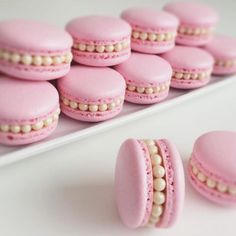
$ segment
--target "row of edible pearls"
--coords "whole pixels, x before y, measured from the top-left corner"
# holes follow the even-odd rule
[[[98,104],[100,105],[92,104],[86,104],[78,103],[74,101],[68,99],[62,96],[61,95],[61,99],[64,105],[68,106],[73,109],[77,109],[81,111],[100,112],[104,112],[108,110],[112,110],[119,106],[123,103],[124,98],[122,97],[115,100],[108,104]]]
[[[53,122],[58,120],[59,119],[60,109],[56,109],[58,110],[50,117],[46,119],[36,123],[32,125],[21,125],[23,126],[17,125],[10,125],[4,124],[0,125],[0,131],[3,132],[10,132],[15,134],[20,133],[28,133],[32,131],[37,131],[46,127],[50,126]]]
[[[127,48],[128,48],[129,44],[130,44],[128,40],[126,40],[124,41],[119,43],[106,45],[96,45],[92,44],[76,43],[72,47],[80,51],[94,52],[101,53],[108,52],[106,53],[119,52]]]
[[[228,186],[225,184],[221,182],[218,182],[208,177],[203,173],[191,162],[192,173],[196,176],[199,181],[205,184],[206,184],[207,187],[211,189],[214,189],[222,193],[226,193],[232,195],[232,196],[236,196],[236,187]]]
[[[72,60],[72,54],[69,52],[63,55],[53,56],[43,56],[24,54],[25,55],[21,54],[12,52],[4,50],[0,50],[0,59],[1,59],[7,62],[11,62],[15,64],[33,65],[36,66],[46,66],[64,64],[69,64]]]
[[[153,192],[154,190],[153,197],[153,203],[151,215],[149,219],[148,225],[154,225],[160,221],[160,218],[163,213],[165,200],[166,200],[165,191],[166,187],[165,174],[165,169],[163,166],[162,162],[162,158],[160,154],[157,146],[153,140],[144,140],[145,144],[146,144],[149,151],[150,156],[153,170]]]
[[[233,60],[216,60],[215,63],[216,66],[228,67],[232,67],[236,66],[236,59],[231,59]]]
[[[167,90],[169,88],[170,82],[168,82],[170,81],[166,82],[156,87],[138,87],[128,84],[127,85],[127,90],[131,92],[134,92],[142,94],[154,94]]]
[[[208,35],[212,33],[214,29],[212,28],[193,28],[180,26],[178,30],[178,33],[181,34],[188,35],[192,35],[199,36]]]
[[[161,33],[157,34],[159,33],[151,33],[143,32],[133,31],[132,34],[132,38],[137,39],[139,39],[145,41],[145,40],[152,41],[159,41],[157,42],[166,41],[170,41],[174,39],[176,35],[176,33],[175,32]]]
[[[211,72],[205,72],[195,73],[191,73],[175,72],[173,70],[172,79],[177,79],[192,80],[202,80],[208,77],[209,77],[210,73]]]

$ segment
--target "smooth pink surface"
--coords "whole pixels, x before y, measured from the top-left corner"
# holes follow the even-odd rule
[[[151,163],[149,153],[147,160],[145,149],[140,145],[141,141],[130,139],[124,142],[121,147],[117,158],[115,176],[115,185],[117,206],[121,218],[124,224],[131,228],[136,228],[145,225],[150,217],[151,211],[147,206],[148,200],[153,197],[148,195],[148,190],[151,185],[153,185],[153,176],[150,180],[147,175],[151,173],[148,167]],[[157,140],[156,142],[162,154],[164,166],[167,172],[166,183],[167,181],[166,200],[165,209],[160,222],[155,227],[170,227],[175,223],[181,212],[183,207],[185,188],[182,162],[178,152],[175,146],[167,140]]]
[[[68,74],[64,77],[58,80],[58,88],[60,92],[64,96],[69,99],[85,104],[100,104],[113,102],[117,98],[125,96],[125,90],[126,86],[123,77],[119,73],[114,70],[110,68],[99,68],[83,66],[73,66]],[[123,104],[121,106],[111,111],[101,112],[80,112],[82,111],[72,109],[63,105],[62,104],[62,109],[63,113],[64,113],[72,118],[81,120],[86,121],[95,122],[105,120],[113,117],[121,111]]]
[[[125,10],[121,15],[122,18],[132,25],[132,26],[137,27],[143,28],[149,31],[160,32],[165,32],[169,30],[176,30],[178,26],[179,22],[178,18],[168,12],[156,10],[151,8],[132,8]]]
[[[43,55],[49,55],[47,54],[56,55],[63,51],[68,51],[72,45],[72,39],[70,35],[62,29],[59,29],[53,26],[49,25],[45,23],[28,20],[11,20],[7,21],[2,21],[0,24],[0,48],[2,48],[24,53],[33,53]]]
[[[19,80],[7,77],[8,76],[1,75],[0,78],[0,124],[7,124],[11,125],[16,124],[33,124],[40,120],[44,119],[53,113],[58,108],[59,104],[59,97],[56,89],[48,82],[35,82]]]
[[[236,132],[226,131],[215,131],[204,134],[195,141],[192,157],[202,171],[215,180],[226,184],[232,186],[236,186],[236,165],[235,167],[236,159]],[[236,197],[225,196],[225,194],[214,194],[207,188],[198,183],[198,181],[192,177],[192,183],[194,183],[198,186],[194,186],[198,189],[201,188],[201,193],[205,190],[204,196],[207,195],[210,200],[216,201],[221,203],[225,203],[236,202]]]
[[[129,25],[124,21],[120,19],[115,17],[105,16],[94,16],[90,15],[92,16],[85,16],[76,18],[70,21],[66,26],[66,30],[71,34],[73,38],[83,40],[87,42],[102,41],[103,43],[106,42],[112,42],[112,41],[116,42],[130,36],[131,32],[131,29]]]
[[[215,9],[209,6],[202,3],[196,2],[180,1],[176,1],[178,2],[172,2],[168,4],[163,9],[175,15],[179,18],[180,22],[181,25],[202,26],[213,26],[218,22],[219,18],[218,14],[215,10]]]
[[[183,166],[181,158],[179,153],[175,145],[171,142],[165,139],[156,141],[161,152],[163,159],[164,166],[167,171],[167,175],[166,179],[167,185],[166,197],[167,199],[165,205],[165,210],[161,220],[157,225],[157,227],[170,227],[174,225],[179,218],[182,212],[184,203],[185,193],[185,180]]]
[[[141,226],[145,217],[148,191],[147,180],[146,159],[144,155],[143,151],[138,141],[133,139],[127,139],[122,145],[119,151],[116,164],[115,177],[115,184],[116,200],[119,214],[122,220],[125,225],[131,228],[136,228]]]
[[[199,46],[203,46],[207,44],[213,39],[213,35],[212,34],[201,36],[194,36],[184,35],[178,34],[176,38],[176,44],[188,46],[192,46],[195,47]]]
[[[51,135],[56,128],[58,123],[56,120],[53,124],[38,131],[34,131],[26,134],[19,133],[19,134],[8,133],[0,132],[0,143],[6,145],[11,146],[15,146],[29,144],[39,141]]]
[[[2,62],[4,61],[0,62],[0,71],[1,71],[8,75],[27,80],[40,81],[48,80],[57,79],[65,75],[69,72],[70,68],[70,64],[63,64],[55,66],[28,66],[21,64],[17,64],[17,65],[7,62]]]
[[[231,37],[222,35],[218,35],[214,37],[214,38],[211,42],[204,47],[204,49],[208,51],[216,60],[236,60],[236,38]],[[228,67],[224,66],[216,66],[215,64],[213,71],[214,74],[218,74],[220,75],[236,73],[236,65]]]

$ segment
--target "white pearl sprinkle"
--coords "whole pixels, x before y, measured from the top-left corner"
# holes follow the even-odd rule
[[[73,101],[70,101],[70,106],[72,109],[76,109],[78,106],[77,102]]]
[[[78,46],[78,49],[81,51],[85,51],[86,49],[86,45],[82,43],[81,42]]]
[[[163,178],[165,175],[165,171],[164,167],[160,165],[156,165],[155,167],[154,165],[153,172],[154,177],[159,178]]]
[[[52,63],[53,62],[51,57],[47,56],[46,56],[42,58],[43,65],[48,66],[50,66]]]
[[[209,188],[215,188],[216,184],[217,183],[213,180],[208,178],[206,183]]]
[[[161,216],[163,212],[163,207],[160,205],[158,205],[154,204],[152,210],[152,216],[157,217]]]
[[[156,166],[161,164],[162,163],[162,159],[160,155],[156,154],[152,155],[151,156],[151,161],[153,166]]]
[[[62,63],[62,58],[60,56],[57,56],[53,57],[53,63],[54,65],[58,65]]]
[[[153,92],[153,88],[149,87],[151,88],[146,88],[145,91],[146,94],[152,94]]]
[[[32,59],[32,63],[37,66],[41,66],[43,62],[42,57],[40,56],[34,56]]]
[[[41,122],[37,122],[36,124],[32,125],[33,130],[37,131],[38,130],[42,129],[44,125],[43,121],[39,121]]]
[[[157,37],[156,34],[152,33],[149,33],[148,38],[150,41],[155,41]]]
[[[236,187],[229,187],[229,192],[232,196],[236,196]]]
[[[200,180],[198,181],[205,182],[206,181],[206,177],[203,173],[199,172],[197,176],[197,178]]]
[[[148,140],[144,140],[147,145],[155,145],[155,141],[151,139],[146,139]]]
[[[138,39],[140,34],[138,33],[140,32],[134,31],[132,34],[133,38]]]
[[[160,205],[164,203],[165,201],[165,194],[162,192],[154,192],[154,196],[153,197],[154,203],[157,203],[155,204]]]
[[[3,52],[2,55],[3,60],[8,61],[10,60],[11,56],[11,54],[7,52]]]
[[[105,46],[101,45],[97,45],[96,47],[96,51],[99,53],[103,53],[105,50]]]
[[[73,56],[71,53],[67,53],[65,56],[65,63],[69,64],[70,63],[71,63]]]
[[[156,178],[154,181],[154,189],[157,191],[163,191],[166,187],[166,183],[164,179],[162,178]]]
[[[19,133],[21,130],[20,126],[16,125],[12,125],[11,127],[10,125],[10,129],[12,133]]]
[[[109,110],[113,110],[116,106],[116,105],[113,101],[112,103],[108,104],[108,108]]]
[[[199,172],[196,166],[193,166],[192,169],[193,174],[196,175],[199,173]]]
[[[163,41],[165,39],[165,35],[163,34],[157,34],[157,41]]]
[[[84,104],[79,104],[79,109],[82,111],[87,111],[88,109],[88,105]]]
[[[29,55],[23,55],[21,59],[22,63],[25,65],[30,65],[32,62],[32,57]]]
[[[120,52],[122,49],[122,44],[118,43],[116,44],[115,44],[114,48],[116,52]]]
[[[217,189],[218,191],[223,193],[227,191],[227,185],[226,185],[222,183],[218,183],[217,185]]]
[[[87,45],[86,49],[87,49],[88,52],[94,52],[95,50],[95,46],[93,45]]]
[[[135,91],[136,87],[132,85],[128,85],[127,89],[130,91]]]
[[[70,103],[70,102],[67,98],[63,98],[63,101],[64,105],[68,106]]]
[[[107,104],[101,104],[100,106],[99,104],[98,110],[102,112],[106,111],[108,108]]]
[[[51,125],[53,123],[53,119],[50,117],[51,118],[47,118],[44,122],[44,124],[46,127]]]
[[[153,145],[149,145],[148,148],[149,151],[151,155],[153,154],[157,154],[158,153],[158,149],[157,146]]]
[[[177,79],[181,79],[183,77],[183,73],[177,72],[176,71],[175,78]]]
[[[9,125],[0,125],[0,130],[3,132],[8,132],[10,128]]]
[[[105,51],[108,52],[113,52],[114,50],[114,46],[112,45],[108,45],[105,47]]]
[[[21,127],[22,132],[25,133],[29,133],[31,130],[31,125],[25,125]]]
[[[145,89],[144,87],[137,87],[137,92],[140,93],[144,93]]]
[[[140,37],[141,40],[147,40],[148,36],[148,34],[144,32],[142,32],[139,37]]]
[[[15,53],[13,55],[12,53],[11,60],[13,63],[19,63],[21,59],[21,56],[19,54]]]
[[[96,105],[89,105],[89,111],[92,112],[97,112],[98,110],[98,106]]]

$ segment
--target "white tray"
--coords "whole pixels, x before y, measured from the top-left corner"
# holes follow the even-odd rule
[[[211,91],[219,89],[224,86],[228,86],[236,80],[236,76],[224,78],[225,77],[213,77],[211,83],[205,87],[195,90],[187,91],[171,89],[168,99],[158,104],[152,105],[137,105],[129,103],[124,103],[124,108],[120,115],[110,120],[104,122],[98,123],[89,123],[76,121],[61,115],[58,127],[54,133],[48,138],[40,142],[33,144],[25,146],[19,147],[9,147],[0,145],[0,167],[29,157],[55,148],[59,146],[73,142],[90,136],[98,133],[103,132],[109,129],[150,115],[151,114],[159,112],[162,110],[167,109],[182,103],[191,99],[199,97],[210,92]]]

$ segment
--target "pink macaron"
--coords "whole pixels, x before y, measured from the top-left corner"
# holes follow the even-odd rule
[[[144,140],[128,139],[122,144],[117,158],[115,174],[115,187],[117,207],[120,216],[124,224],[130,228],[136,228],[145,226],[162,227],[169,227],[173,225],[179,217],[183,207],[185,187],[183,167],[180,156],[174,144],[165,139],[155,140]]]
[[[125,90],[125,82],[123,78],[119,73],[114,70],[110,68],[104,67],[104,68],[81,66],[72,66],[71,70],[66,76],[58,80],[58,89],[60,93],[61,107],[63,113],[72,118],[79,120],[91,122],[96,122],[106,120],[111,118],[119,114],[122,109],[124,100]]]
[[[177,33],[177,30],[179,22],[177,18],[173,15],[169,13],[163,11],[159,11],[154,9],[142,8],[132,8],[124,11],[120,16],[131,25],[132,29],[132,35],[131,44],[132,50],[145,53],[156,54],[165,52],[173,48],[175,44],[175,37]]]
[[[124,21],[118,18],[107,16],[85,16],[83,17],[79,17],[70,21],[66,26],[66,30],[72,35],[74,42],[72,50],[73,54],[73,58],[75,61],[85,65],[94,66],[111,66],[116,65],[126,60],[130,55],[130,43],[131,29],[129,25]]]
[[[204,50],[199,48],[191,47],[176,46],[174,49],[166,53],[162,54],[162,57],[170,63],[173,69],[173,73],[171,83],[171,87],[183,89],[192,89],[204,86],[210,81],[211,76],[210,76],[213,69],[214,61],[213,57],[209,53]]]
[[[218,22],[219,18],[218,14],[215,9],[209,6],[202,3],[182,1],[172,2],[168,4],[163,9],[173,14],[178,17],[180,21],[180,25],[178,30],[178,34],[175,41],[179,44],[191,46],[197,46],[204,45],[208,43],[212,40],[214,30]]]
[[[70,68],[70,63],[72,59],[71,48],[73,42],[70,35],[62,29],[59,29],[55,27],[44,23],[27,20],[10,20],[6,21],[0,22],[0,71],[15,77],[30,80],[47,80],[56,79],[67,74]]]
[[[208,199],[214,202],[225,205],[231,205],[236,204],[236,132],[224,131],[214,131],[205,134],[199,137],[195,142],[191,158],[189,162],[188,169],[189,178],[191,183],[196,190],[202,195]]]
[[[172,74],[172,69],[169,63],[160,57],[155,55],[151,55],[136,53],[132,53],[129,59],[121,64],[114,68],[121,74],[122,74],[126,81],[126,91],[125,100],[133,103],[142,104],[151,104],[159,102],[163,100],[168,96],[170,83]]]
[[[210,53],[214,58],[215,59],[215,63],[213,71],[213,74],[218,75],[225,75],[232,74],[236,73],[236,38],[230,37],[228,36],[218,35],[214,37],[214,38],[211,42],[204,47],[204,49]]]
[[[47,81],[31,81],[15,79],[2,75],[0,77],[0,143],[7,145],[18,145],[29,144],[43,139],[49,136],[54,131],[57,126],[59,113],[60,113],[59,104],[59,98],[57,90]]]

